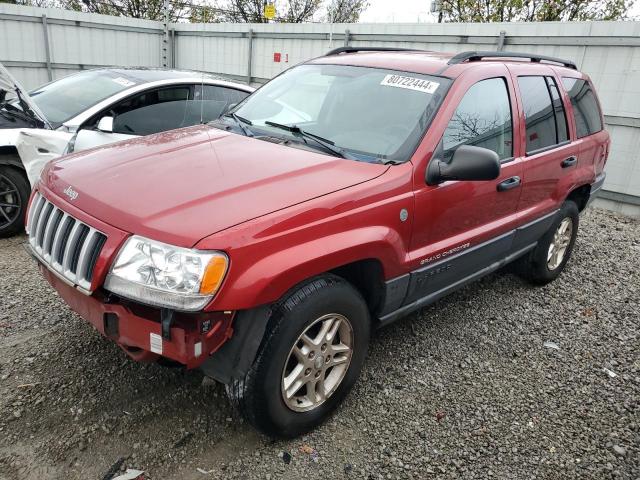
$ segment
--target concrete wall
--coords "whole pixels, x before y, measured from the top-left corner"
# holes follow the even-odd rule
[[[259,85],[291,66],[339,46],[395,46],[454,52],[469,50],[504,50],[548,55],[571,59],[594,80],[603,106],[607,127],[613,138],[611,155],[607,168],[606,194],[613,201],[635,204],[640,211],[640,47],[640,22],[574,22],[461,24],[169,24],[168,42],[164,42],[163,23],[92,14],[0,4],[0,60],[29,88],[78,70],[105,65],[138,66],[164,66],[213,72]],[[275,54],[279,54],[280,61],[275,61]]]

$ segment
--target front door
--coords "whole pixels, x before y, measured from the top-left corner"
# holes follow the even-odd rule
[[[439,156],[445,162],[450,161],[459,146],[470,145],[487,148],[497,153],[501,161],[501,173],[497,179],[489,181],[447,181],[435,186],[420,183],[416,174],[415,209],[415,226],[412,238],[412,256],[417,269],[411,274],[407,303],[428,296],[444,294],[445,290],[479,272],[507,254],[511,247],[513,230],[516,226],[517,207],[521,191],[522,168],[519,148],[514,143],[514,126],[515,110],[512,82],[504,65],[496,64],[493,68],[494,75],[489,78],[459,78],[450,92],[451,100],[443,113],[448,122],[441,126],[441,133],[430,132],[439,136],[441,142],[430,160]]]

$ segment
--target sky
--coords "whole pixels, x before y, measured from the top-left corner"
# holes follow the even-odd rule
[[[431,0],[369,0],[369,6],[361,15],[360,22],[365,23],[392,22],[408,22],[412,23],[417,22],[430,22],[436,19],[430,12],[431,4]]]
[[[369,0],[369,7],[360,15],[360,22],[365,23],[379,23],[381,22],[398,23],[431,22],[435,21],[435,16],[430,13],[431,0]],[[629,13],[634,17],[640,16],[640,0],[636,0]]]

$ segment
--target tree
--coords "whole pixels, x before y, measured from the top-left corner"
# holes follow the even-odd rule
[[[121,16],[162,21],[164,17],[163,6],[163,0],[59,0],[64,8],[72,10],[116,16]],[[181,18],[175,8],[170,8],[170,20],[175,21]]]
[[[628,18],[628,12],[635,0],[441,0],[438,22],[499,22],[522,21],[530,22],[535,21],[577,21],[600,20],[619,20]]]
[[[333,0],[328,6],[325,21],[336,23],[354,23],[358,22],[360,15],[368,6],[368,0]]]
[[[310,21],[316,18],[337,23],[350,23],[357,22],[361,13],[368,5],[368,0],[331,0],[324,13],[320,12],[323,8],[323,0],[278,0],[274,2],[276,9],[275,22],[286,23],[300,23]],[[264,0],[218,0],[217,6],[221,14],[223,21],[245,23],[266,23],[267,19],[263,15],[264,9],[268,2]]]

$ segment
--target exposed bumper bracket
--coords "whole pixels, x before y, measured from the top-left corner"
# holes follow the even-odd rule
[[[174,318],[174,311],[170,309],[163,308],[160,310],[161,322],[161,332],[162,338],[167,340],[171,340],[171,328]]]

